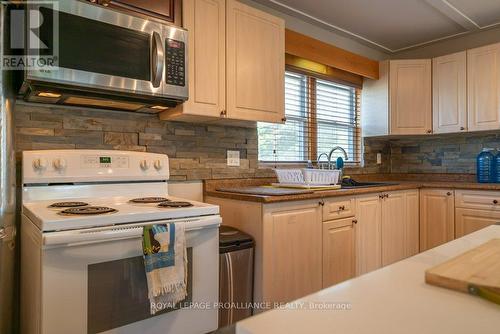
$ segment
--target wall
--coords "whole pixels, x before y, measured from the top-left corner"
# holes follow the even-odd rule
[[[377,172],[406,173],[443,173],[476,174],[476,158],[482,148],[489,148],[500,149],[500,131],[493,132],[483,132],[439,135],[398,138],[365,138],[365,160],[368,156],[368,167]],[[375,165],[373,157],[377,151],[382,151],[383,165]]]
[[[160,121],[156,115],[151,115],[103,110],[30,104],[21,101],[17,103],[15,111],[16,120],[16,150],[19,158],[21,150],[44,149],[111,149],[143,151],[168,154],[170,159],[171,180],[192,180],[249,177],[266,177],[274,175],[270,169],[258,169],[257,136],[256,129],[229,127]],[[240,151],[241,163],[240,167],[226,167],[226,153],[228,149]]]

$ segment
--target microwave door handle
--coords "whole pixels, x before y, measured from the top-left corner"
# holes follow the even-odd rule
[[[151,47],[152,53],[152,84],[154,88],[159,87],[161,83],[164,66],[165,61],[164,59],[165,55],[162,40],[160,34],[157,32],[153,32],[152,37]]]

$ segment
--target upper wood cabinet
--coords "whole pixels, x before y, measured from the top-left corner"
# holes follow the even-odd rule
[[[432,127],[431,86],[431,61],[427,59],[419,59],[417,60],[398,60],[390,61],[390,85],[389,101],[390,115],[390,133],[394,135],[399,134],[427,134],[432,132]]]
[[[182,0],[104,0],[88,1],[104,5],[114,9],[127,12],[127,13],[145,18],[152,18],[161,20],[180,26],[182,25],[182,17],[181,13],[182,7]]]
[[[468,117],[469,131],[500,129],[500,123],[500,43],[478,48],[467,51],[467,72],[468,76],[467,80],[468,96]]]
[[[189,30],[188,51],[188,73],[189,99],[175,108],[164,113],[160,117],[179,120],[209,120],[215,117],[220,117],[226,108],[226,73],[225,22],[226,4],[225,0],[183,0],[183,6],[184,26]]]
[[[434,133],[445,133],[467,131],[467,76],[466,72],[467,64],[467,51],[457,53],[435,58],[433,60],[433,127]]]
[[[420,251],[424,251],[447,242],[453,240],[455,235],[454,216],[455,211],[454,207],[454,191],[449,189],[422,189],[420,192]]]
[[[346,218],[324,222],[323,227],[323,275],[322,286],[325,288],[343,281],[350,279],[356,275],[355,227],[356,221],[353,217]]]
[[[400,60],[382,61],[379,66],[380,80],[365,80],[362,92],[362,127],[364,136],[420,134],[427,134],[432,133],[431,68],[431,59],[419,59],[415,60]]]
[[[162,113],[159,118],[166,120],[195,121],[208,122],[220,119],[246,121],[282,122],[284,115],[284,87],[285,51],[284,39],[285,29],[283,20],[234,0],[184,0],[184,27],[190,31],[188,58],[189,100],[183,104]]]
[[[227,31],[227,118],[250,120],[257,120],[269,122],[280,122],[284,116],[284,74],[285,44],[284,39],[285,27],[282,19],[260,11],[234,0],[227,0],[227,19],[226,23]]]

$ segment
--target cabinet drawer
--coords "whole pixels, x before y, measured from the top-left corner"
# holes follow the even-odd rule
[[[339,198],[335,199],[327,199],[324,201],[323,214],[323,221],[333,220],[343,218],[351,217],[355,215],[355,209],[356,203],[354,198]]]
[[[455,237],[458,238],[468,234],[484,228],[491,225],[497,224],[500,220],[500,211],[484,210],[471,209],[457,208],[455,212]]]
[[[455,206],[458,207],[474,209],[478,209],[493,210],[500,211],[500,191],[494,191],[472,190],[457,190],[455,193]]]

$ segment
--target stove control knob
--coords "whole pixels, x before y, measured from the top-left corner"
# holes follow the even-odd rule
[[[159,171],[160,170],[163,168],[163,165],[161,160],[159,159],[157,160],[155,160],[154,164],[154,168]]]
[[[145,160],[141,160],[140,164],[140,168],[144,171],[148,170],[150,166],[149,162],[148,161],[144,159]]]
[[[47,165],[47,160],[43,158],[38,158],[33,161],[33,168],[36,170],[40,171],[46,169]]]
[[[64,170],[66,167],[66,161],[62,158],[58,158],[53,161],[53,165],[56,170]]]

